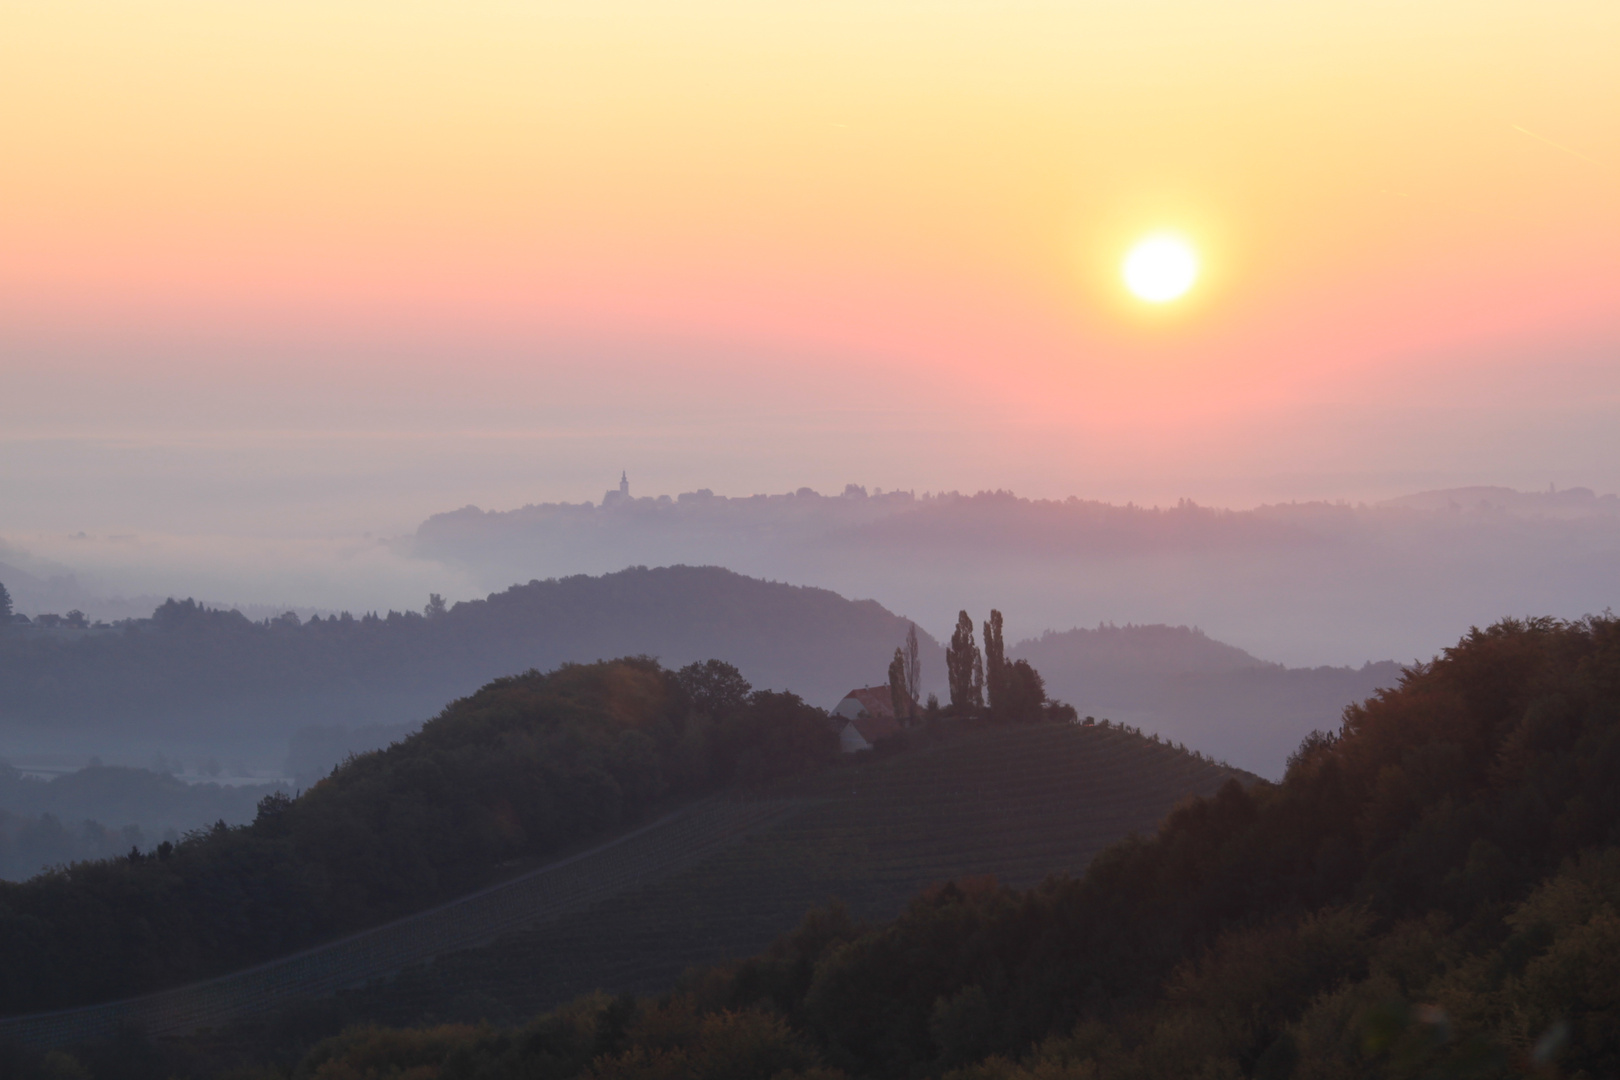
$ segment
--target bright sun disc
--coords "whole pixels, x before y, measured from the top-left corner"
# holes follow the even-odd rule
[[[1179,298],[1190,289],[1198,274],[1197,257],[1189,245],[1176,237],[1162,235],[1146,238],[1135,245],[1126,256],[1122,269],[1125,285],[1134,296],[1151,303],[1163,303]]]

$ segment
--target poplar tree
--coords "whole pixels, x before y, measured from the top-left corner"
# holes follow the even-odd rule
[[[998,719],[1003,718],[1007,703],[1005,689],[1007,668],[1002,628],[1003,618],[999,610],[992,609],[990,619],[984,623],[984,640],[985,680],[990,711]]]
[[[909,699],[913,704],[921,700],[920,673],[920,650],[916,624],[910,623],[905,646],[905,674],[906,688]]]
[[[911,700],[908,695],[906,673],[906,660],[901,646],[896,648],[888,670],[888,677],[891,702],[896,719],[903,722],[910,714]]]
[[[983,665],[981,655],[974,639],[973,621],[965,610],[959,613],[959,619],[947,649],[947,670],[952,707],[960,713],[983,708]]]

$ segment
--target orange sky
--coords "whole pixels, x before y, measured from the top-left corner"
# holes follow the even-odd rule
[[[572,439],[585,449],[494,484],[480,465],[421,489],[396,478],[400,520],[462,501],[594,497],[623,464],[669,489],[779,490],[857,480],[914,488],[1011,486],[1036,494],[1280,496],[1361,492],[1426,476],[1478,482],[1620,483],[1606,431],[1620,403],[1620,6],[1606,0],[1561,3],[1224,1],[687,3],[153,2],[10,2],[0,13],[0,432],[55,478],[80,468],[48,447],[106,438],[229,448],[246,474],[271,475],[311,437]],[[1123,294],[1116,268],[1132,238],[1168,226],[1198,243],[1206,274],[1186,301],[1151,311]],[[1446,426],[1500,428],[1472,458]],[[1319,484],[1269,486],[1255,477],[1316,471]],[[32,496],[13,496],[13,519],[29,520]]]

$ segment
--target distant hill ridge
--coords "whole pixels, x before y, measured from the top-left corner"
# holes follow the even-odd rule
[[[1431,656],[1451,641],[1457,626],[1480,625],[1529,609],[1571,619],[1620,604],[1620,498],[1582,488],[1543,492],[1469,488],[1423,492],[1387,502],[1289,501],[1233,511],[1182,500],[1156,507],[1078,498],[1038,499],[1003,491],[869,494],[858,488],[829,496],[810,490],[733,499],[702,491],[671,498],[614,498],[601,504],[541,504],[501,512],[468,508],[428,518],[395,550],[442,563],[486,587],[562,572],[607,572],[629,564],[716,563],[746,574],[824,586],[847,596],[871,596],[942,635],[960,610],[1002,609],[1016,637],[1102,618],[1138,624],[1193,622],[1262,656],[1297,666]]]
[[[1260,660],[1243,649],[1211,639],[1197,628],[1159,624],[1117,626],[1109,624],[1090,629],[1076,628],[1066,631],[1045,631],[1040,637],[1019,642],[1011,651],[1014,656],[1028,660],[1039,670],[1063,668],[1074,672],[1118,674],[1132,670],[1167,675],[1253,670],[1284,670],[1284,665]]]
[[[35,729],[48,725],[127,730],[139,722],[159,735],[211,735],[252,744],[279,764],[289,734],[302,726],[418,723],[450,701],[503,674],[613,656],[645,654],[675,666],[711,656],[729,656],[755,684],[792,688],[810,701],[830,705],[852,686],[881,681],[889,655],[904,639],[910,623],[875,602],[848,600],[828,590],[750,578],[718,567],[672,566],[530,582],[454,606],[435,618],[415,612],[253,622],[237,613],[174,600],[120,632],[59,641],[0,634],[0,723]],[[925,631],[920,636],[925,669],[943,681],[943,650]]]
[[[530,582],[453,606],[433,618],[416,612],[256,622],[187,601],[165,603],[150,620],[78,639],[47,640],[0,635],[0,730],[82,746],[85,731],[99,740],[212,740],[191,753],[245,760],[311,782],[352,750],[375,749],[401,738],[444,704],[501,675],[618,655],[651,655],[674,667],[708,656],[727,656],[755,684],[792,689],[814,704],[830,708],[852,687],[884,683],[888,658],[909,630],[909,621],[872,600],[850,600],[825,589],[760,580],[718,567],[677,566]],[[1011,656],[1028,660],[1045,676],[1049,692],[1090,714],[1131,723],[1192,745],[1262,774],[1278,775],[1288,747],[1310,730],[1332,724],[1342,707],[1394,682],[1399,669],[1388,663],[1371,668],[1285,669],[1187,627],[1143,625],[1050,632],[1013,646]],[[923,689],[945,698],[943,649],[921,629]],[[150,744],[124,760],[150,761]],[[983,620],[989,607],[969,612]]]

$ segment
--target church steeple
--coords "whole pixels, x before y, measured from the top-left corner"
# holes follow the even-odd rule
[[[621,480],[619,486],[619,492],[624,498],[629,498],[629,486],[627,476],[627,472],[621,471]]]

